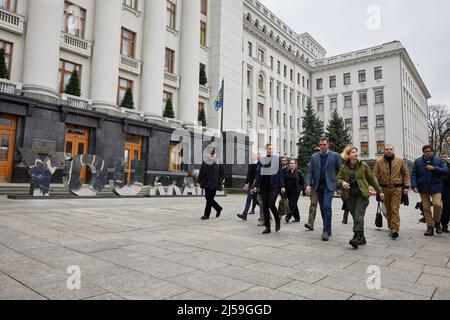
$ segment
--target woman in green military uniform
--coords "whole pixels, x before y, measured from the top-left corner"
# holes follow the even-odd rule
[[[366,245],[366,241],[364,233],[364,219],[366,210],[369,204],[369,198],[374,195],[379,194],[382,200],[384,200],[384,196],[380,187],[370,168],[366,163],[359,161],[358,156],[358,149],[352,146],[348,146],[341,155],[344,161],[340,171],[337,176],[337,186],[343,190],[341,196],[343,200],[347,202],[354,221],[354,234],[353,238],[350,242],[351,246],[356,249],[361,245]]]

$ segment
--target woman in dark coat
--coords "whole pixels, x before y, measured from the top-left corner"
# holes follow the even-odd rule
[[[201,167],[198,179],[198,184],[199,182],[201,188],[205,190],[206,204],[204,214],[201,220],[209,220],[212,208],[213,208],[217,211],[216,217],[219,218],[223,209],[215,200],[216,193],[220,188],[224,180],[224,170],[223,165],[217,163],[216,154],[213,150],[209,155],[208,161],[204,162]]]
[[[286,223],[289,223],[292,217],[294,218],[294,223],[300,222],[300,215],[298,205],[298,201],[301,193],[304,189],[304,178],[301,171],[298,169],[297,160],[291,160],[288,169],[284,171],[284,175],[286,187],[286,195],[289,201],[290,214],[286,218]]]

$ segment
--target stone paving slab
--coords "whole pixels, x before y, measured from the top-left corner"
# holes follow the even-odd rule
[[[319,212],[314,232],[304,230],[303,225],[307,218],[309,200],[301,197],[299,204],[302,220],[300,224],[282,222],[281,232],[263,236],[261,227],[256,226],[258,215],[250,215],[247,223],[235,217],[242,209],[245,202],[245,196],[231,196],[218,199],[225,209],[220,220],[213,215],[209,221],[200,221],[204,205],[204,199],[119,199],[97,200],[82,199],[25,201],[0,199],[0,299],[71,299],[79,300],[164,299],[187,300],[229,299],[279,300],[328,299],[350,300],[373,299],[402,300],[406,299],[431,300],[450,299],[450,235],[444,234],[429,238],[423,236],[425,225],[417,223],[418,212],[411,207],[401,207],[402,227],[399,240],[389,239],[387,230],[378,230],[373,225],[376,209],[374,202],[368,207],[366,218],[366,235],[368,244],[355,251],[347,244],[352,235],[352,222],[342,226],[341,200],[334,201],[333,236],[328,244],[321,241],[321,220]],[[82,290],[68,290],[66,284],[68,279],[67,266],[80,266]],[[369,266],[378,266],[381,272],[381,289],[370,290],[367,285]],[[418,201],[417,195],[411,195],[411,203]]]

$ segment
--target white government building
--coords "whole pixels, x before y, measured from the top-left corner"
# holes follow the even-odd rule
[[[337,109],[348,127],[352,128],[354,144],[360,147],[363,159],[372,160],[382,154],[385,143],[395,144],[398,154],[411,161],[421,153],[421,147],[427,143],[427,104],[430,94],[404,47],[397,41],[333,57],[326,57],[326,50],[308,33],[296,33],[257,0],[96,0],[0,0],[0,43],[5,50],[11,81],[1,80],[1,91],[22,89],[23,95],[52,102],[71,98],[75,106],[90,104],[95,111],[117,110],[126,88],[132,88],[136,110],[146,117],[153,119],[162,119],[165,102],[170,98],[173,102],[176,119],[185,124],[196,123],[199,107],[206,110],[208,127],[220,129],[220,112],[215,111],[213,105],[222,80],[225,79],[224,129],[258,133],[252,135],[255,151],[269,141],[276,144],[280,153],[289,157],[296,157],[304,110],[309,98],[326,126],[333,109]],[[81,98],[67,97],[62,93],[74,69],[79,71],[81,79]],[[207,85],[199,85],[199,71],[201,64],[205,67],[208,80]]]

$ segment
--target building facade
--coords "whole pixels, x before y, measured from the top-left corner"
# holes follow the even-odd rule
[[[301,132],[303,113],[309,100],[327,125],[331,109],[336,108],[352,129],[354,143],[360,146],[364,158],[370,160],[379,155],[384,143],[396,144],[398,154],[411,161],[426,141],[427,98],[431,97],[401,42],[395,42],[326,59],[326,50],[308,33],[296,33],[257,0],[85,0],[2,0],[0,4],[0,44],[4,50],[10,80],[0,79],[0,133],[2,140],[0,163],[0,181],[20,182],[26,180],[27,174],[21,164],[16,148],[34,148],[42,154],[53,151],[75,154],[93,153],[102,156],[109,166],[116,158],[144,160],[147,172],[183,172],[189,168],[178,163],[182,153],[176,151],[179,141],[172,133],[179,129],[188,130],[195,141],[197,134],[199,110],[205,109],[208,128],[219,129],[222,119],[212,106],[223,79],[225,86],[223,131],[232,131],[251,138],[241,140],[243,145],[252,145],[253,152],[261,152],[266,142],[274,143],[280,153],[289,157],[297,157],[297,142]],[[81,88],[81,96],[67,95],[64,91],[74,70],[78,72]],[[133,93],[134,110],[120,107],[127,89]],[[163,118],[164,110],[169,99],[173,105],[175,119]],[[207,82],[200,82],[200,69],[205,70]],[[231,176],[240,177],[243,173],[231,172]]]

